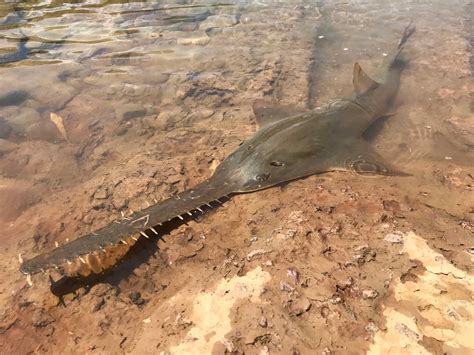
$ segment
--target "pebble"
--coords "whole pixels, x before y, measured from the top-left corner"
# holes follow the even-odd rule
[[[186,37],[177,39],[177,44],[180,45],[204,45],[208,44],[210,40],[209,35],[208,37],[206,33],[202,33],[198,32],[190,36]]]
[[[77,90],[70,86],[60,82],[56,81],[57,82],[51,82],[47,90],[41,89],[39,87],[35,87],[32,95],[35,99],[38,105],[37,109],[41,111],[41,110],[48,109],[49,111],[56,112],[62,110],[66,105],[70,101],[77,95]]]
[[[378,292],[375,290],[372,289],[362,290],[362,297],[365,299],[374,299],[378,296]]]
[[[292,268],[289,268],[287,271],[287,276],[291,278],[292,278],[296,285],[297,282],[298,284],[299,278],[299,273],[296,269]]]
[[[97,199],[107,199],[108,195],[108,191],[106,187],[100,187],[95,191],[94,196],[94,198]]]
[[[223,15],[216,15],[210,16],[204,21],[200,24],[199,29],[204,31],[211,28],[214,28],[219,27],[217,28],[230,27],[236,25],[238,22],[237,17],[234,15],[229,15],[225,14]]]
[[[129,294],[129,297],[132,303],[139,306],[145,304],[146,301],[142,298],[140,293],[135,291],[131,291]]]
[[[176,184],[183,180],[183,176],[178,173],[174,174],[172,174],[167,177],[166,182],[170,184]]]
[[[291,302],[290,302],[289,306],[289,310],[290,314],[297,316],[299,316],[306,312],[310,309],[312,305],[310,301],[306,298],[301,298],[303,299],[298,299]]]
[[[268,253],[268,251],[261,249],[256,249],[258,250],[254,250],[248,253],[246,257],[247,261],[251,261],[255,256],[262,255]]]
[[[385,241],[388,242],[395,244],[399,244],[403,243],[403,237],[401,234],[397,233],[388,233],[384,238]]]
[[[105,299],[103,297],[98,300],[98,301],[94,306],[92,310],[92,312],[97,312],[102,308],[105,303]]]
[[[280,284],[280,288],[281,290],[286,292],[290,292],[294,290],[294,287],[293,287],[287,283],[283,281],[281,281]]]
[[[393,200],[384,200],[383,202],[383,206],[384,210],[393,212],[397,212],[400,211],[400,205],[397,201]]]
[[[119,136],[125,135],[128,131],[128,127],[126,126],[120,126],[115,132],[116,135]]]
[[[120,106],[115,110],[116,118],[120,121],[125,121],[144,116],[146,115],[147,111],[142,105],[138,104],[126,104],[121,106]]]
[[[353,259],[357,261],[359,265],[375,260],[376,256],[376,251],[370,248],[366,245],[361,246],[356,248],[357,254],[353,255]]]
[[[51,121],[47,120],[43,120],[35,123],[27,127],[25,134],[28,140],[41,140],[54,143],[55,142],[61,141],[65,139],[61,134],[57,127]]]
[[[172,110],[170,111],[163,111],[159,113],[159,114],[154,120],[151,125],[151,126],[157,130],[163,130],[165,131],[169,129],[174,127],[181,116],[181,112],[177,110]]]
[[[224,353],[228,353],[230,354],[234,353],[235,347],[232,341],[228,340],[229,339],[225,339],[222,341],[223,347],[224,345],[226,352]]]
[[[404,335],[410,339],[417,342],[421,340],[422,338],[422,336],[408,327],[408,326],[402,323],[398,323],[395,325],[395,329],[401,334]]]
[[[378,326],[374,323],[373,322],[369,322],[365,328],[368,332],[373,333],[375,333],[379,331],[379,330]]]

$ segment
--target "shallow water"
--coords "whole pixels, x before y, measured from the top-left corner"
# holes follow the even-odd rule
[[[472,95],[472,6],[469,1],[434,2],[406,1],[284,1],[189,1],[151,2],[105,1],[35,1],[1,2],[0,7],[0,239],[5,247],[5,261],[18,253],[33,255],[105,225],[124,213],[139,209],[194,185],[209,176],[217,164],[256,130],[252,102],[261,98],[300,109],[312,109],[331,99],[352,94],[352,67],[357,60],[370,75],[396,45],[405,27],[413,18],[418,30],[405,48],[411,64],[402,75],[402,85],[389,117],[382,119],[371,128],[366,137],[386,159],[412,175],[405,179],[381,180],[355,178],[362,192],[386,184],[395,189],[395,198],[406,201],[416,201],[454,217],[457,222],[472,226],[474,207],[474,125]]]
[[[409,19],[417,19],[418,31],[408,49],[412,65],[404,76],[395,119],[383,120],[376,124],[370,137],[392,159],[404,166],[414,161],[417,167],[421,161],[446,159],[461,165],[472,165],[472,116],[469,92],[470,74],[468,1],[449,4],[406,2],[391,4],[383,2],[324,2],[312,5],[297,1],[281,3],[248,1],[223,3],[204,1],[151,2],[89,1],[70,3],[56,2],[8,2],[1,6],[0,36],[2,144],[1,168],[3,178],[10,179],[7,184],[32,183],[42,190],[38,198],[48,192],[79,183],[106,172],[108,167],[126,163],[131,156],[151,148],[158,160],[195,153],[195,143],[213,133],[233,146],[253,130],[249,106],[254,99],[263,97],[276,101],[312,108],[334,97],[351,94],[350,75],[353,61],[359,60],[369,72],[373,72],[393,46]],[[208,153],[228,151],[221,140],[200,148]],[[59,114],[65,127],[67,139],[50,120],[51,113]],[[16,216],[32,203],[24,202],[4,214]],[[168,138],[170,134],[182,135],[178,145]],[[194,139],[187,139],[194,129]]]

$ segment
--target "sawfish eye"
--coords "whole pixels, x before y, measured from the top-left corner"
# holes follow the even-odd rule
[[[262,174],[256,175],[255,178],[256,181],[262,182],[266,180],[270,177],[270,174],[266,173],[264,173]]]
[[[278,167],[284,166],[284,163],[283,163],[279,161],[272,161],[271,160],[270,165]]]

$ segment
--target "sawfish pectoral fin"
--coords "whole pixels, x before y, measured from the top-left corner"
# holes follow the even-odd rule
[[[307,110],[289,105],[281,105],[265,100],[259,99],[254,101],[252,106],[255,118],[259,129],[267,126],[279,121],[290,117],[299,115],[307,112]]]
[[[378,87],[380,84],[368,76],[361,67],[357,61],[354,65],[353,76],[353,83],[354,89],[357,95],[361,95],[365,93]]]
[[[353,172],[360,175],[369,176],[383,175],[388,176],[409,176],[410,174],[404,172],[393,166],[389,163],[379,154],[365,141],[357,141],[346,147],[345,152],[341,152],[336,159],[336,164],[335,168],[337,168]]]

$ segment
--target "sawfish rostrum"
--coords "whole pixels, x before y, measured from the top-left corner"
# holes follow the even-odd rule
[[[394,53],[383,65],[377,81],[370,78],[356,62],[353,77],[354,93],[352,97],[336,100],[310,112],[297,112],[282,108],[275,109],[260,101],[254,103],[254,110],[259,128],[255,135],[243,143],[219,165],[211,177],[195,187],[145,209],[118,220],[105,227],[46,253],[23,262],[20,270],[27,275],[54,267],[62,269],[74,264],[98,274],[105,268],[101,261],[108,249],[119,243],[129,244],[141,237],[148,238],[159,233],[155,230],[165,222],[203,211],[203,207],[228,195],[255,191],[314,174],[335,170],[347,170],[366,175],[405,175],[383,160],[361,136],[377,118],[385,114],[399,87],[400,74],[404,66],[400,55],[406,41],[415,30],[410,24],[406,29]]]

